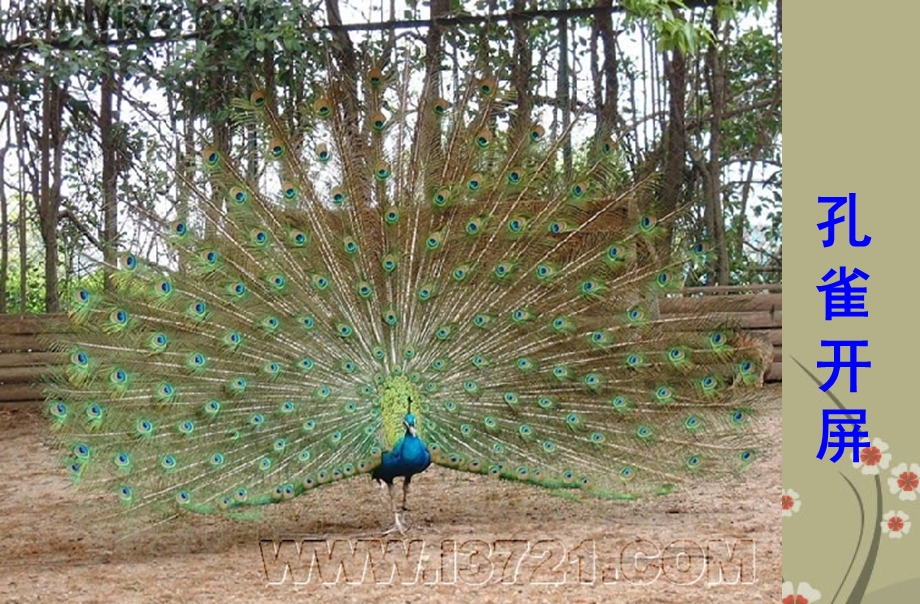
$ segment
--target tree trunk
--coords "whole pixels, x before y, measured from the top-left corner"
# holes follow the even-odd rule
[[[731,258],[729,258],[724,225],[725,220],[721,196],[721,180],[722,166],[720,152],[722,118],[725,104],[723,68],[721,64],[721,60],[718,36],[719,24],[714,10],[711,19],[711,28],[716,39],[710,44],[706,54],[706,81],[712,106],[709,134],[709,159],[704,180],[708,181],[706,209],[709,215],[707,226],[713,228],[710,232],[717,257],[715,262],[716,284],[727,285],[729,280]]]
[[[339,29],[334,31],[331,47],[333,57],[340,73],[354,75],[355,77],[341,79],[336,81],[337,90],[329,92],[335,94],[335,102],[339,104],[344,114],[342,119],[346,132],[347,139],[358,148],[354,149],[354,157],[363,157],[362,151],[365,144],[360,133],[361,118],[358,100],[357,84],[360,79],[358,59],[354,46],[347,31]],[[339,26],[343,24],[340,13],[338,0],[325,0],[328,25]],[[353,178],[361,178],[371,170],[369,166],[353,166],[362,171],[361,175],[344,174],[344,180],[349,182]],[[371,201],[367,199],[360,201],[367,206]],[[345,164],[346,171],[350,164]]]
[[[511,24],[513,32],[515,61],[512,67],[511,79],[517,96],[517,111],[510,114],[510,141],[516,141],[526,135],[526,131],[532,119],[532,103],[530,82],[532,67],[532,59],[531,46],[526,25],[523,20],[512,20]],[[527,0],[514,0],[512,9],[513,13],[523,12],[527,7]]]
[[[573,169],[571,137],[569,131],[571,120],[569,69],[568,23],[565,16],[561,16],[558,21],[559,37],[559,60],[557,84],[557,93],[562,106],[563,144],[563,167],[565,178],[571,181]],[[568,10],[568,0],[560,0],[559,7],[561,11]]]
[[[683,189],[687,143],[687,136],[685,123],[686,79],[687,75],[686,58],[679,48],[664,55],[664,70],[667,83],[669,100],[668,123],[664,135],[665,143],[664,147],[665,155],[664,168],[659,211],[659,215],[668,215],[677,209]],[[659,250],[662,254],[669,254],[673,235],[672,230],[668,226],[665,236],[660,239]]]
[[[220,114],[227,107],[228,83],[233,75],[225,69],[223,57],[211,52],[207,54],[207,76],[197,83],[198,89],[205,92],[203,105],[208,127],[211,134],[210,146],[217,150],[221,157],[230,159],[230,129],[226,119],[220,118]],[[215,237],[224,206],[224,198],[219,189],[212,181],[209,201],[204,204],[205,224],[205,238]],[[212,36],[220,18],[215,4],[205,1],[196,2],[195,16],[197,29],[207,37]],[[184,263],[183,253],[179,252],[180,264]]]
[[[213,138],[211,143],[217,150],[221,157],[229,159],[230,155],[230,129],[226,119],[220,118],[220,113],[225,106],[225,102],[228,76],[225,70],[215,68],[211,70],[208,84],[208,88],[212,96],[209,104],[208,119]],[[205,223],[205,231],[206,237],[216,237],[216,225],[220,223],[220,219],[224,206],[224,198],[219,188],[212,185],[211,202],[204,210],[208,218]],[[219,65],[220,59],[212,56],[211,61],[215,66]]]
[[[115,88],[115,77],[110,65],[104,67],[101,86],[99,122],[102,157],[102,192],[104,221],[103,228],[103,253],[105,265],[104,282],[105,291],[112,291],[111,273],[116,264],[118,230],[117,221],[117,194],[116,143],[114,133],[114,120],[112,107]]]
[[[439,93],[441,86],[440,70],[443,53],[441,44],[443,35],[441,27],[433,22],[428,30],[426,40],[426,53],[425,57],[426,77],[424,89],[425,100],[432,103]],[[430,0],[430,17],[432,21],[447,14],[450,7],[450,0]]]
[[[602,77],[595,78],[595,98],[598,115],[596,130],[596,135],[598,142],[602,142],[611,137],[617,126],[619,120],[618,107],[618,83],[616,45],[616,39],[613,27],[611,10],[613,0],[597,0],[597,6],[609,9],[597,13],[595,23],[598,33],[598,37],[603,46],[603,54]],[[592,61],[596,61],[595,53],[592,53]]]
[[[40,141],[41,165],[39,196],[36,201],[44,246],[45,312],[54,313],[59,311],[59,301],[57,263],[58,255],[58,211],[60,200],[61,171],[63,142],[61,134],[62,106],[63,92],[46,74],[43,83],[43,114]]]
[[[441,64],[443,56],[442,42],[443,34],[441,27],[433,22],[429,28],[426,37],[425,76],[420,103],[421,110],[419,114],[420,119],[426,121],[419,130],[419,135],[416,148],[417,153],[430,154],[423,157],[433,157],[438,160],[435,165],[440,165],[442,153],[440,130],[436,116],[431,109],[438,98],[441,90]],[[430,17],[432,21],[448,13],[450,6],[450,0],[430,0]],[[442,175],[439,170],[425,169],[424,182],[426,194],[430,194],[435,187],[439,185]],[[431,163],[420,157],[421,164],[429,168]]]
[[[5,161],[9,146],[10,137],[7,135],[7,145],[0,149],[0,313],[7,313],[7,285],[9,261],[8,209],[6,193],[5,178]],[[6,119],[10,121],[12,113],[9,113]]]
[[[28,291],[27,276],[28,259],[27,252],[27,227],[26,217],[27,213],[25,176],[31,163],[27,163],[25,151],[27,146],[27,124],[24,110],[21,104],[14,104],[17,121],[17,154],[20,168],[19,181],[19,214],[17,226],[18,231],[19,249],[20,281],[19,285],[20,297],[19,306],[20,312],[26,312]],[[38,200],[38,189],[37,178],[30,178],[33,200]]]

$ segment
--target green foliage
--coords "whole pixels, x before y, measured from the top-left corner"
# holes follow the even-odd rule
[[[42,265],[38,263],[31,263],[26,266],[26,304],[24,309],[22,305],[22,291],[20,286],[23,267],[17,263],[10,266],[6,297],[7,307],[7,312],[14,314],[19,313],[39,313],[44,312],[44,301],[45,289]]]
[[[8,313],[42,313],[46,311],[45,306],[46,285],[44,279],[44,247],[38,228],[31,199],[26,198],[26,261],[24,267],[18,254],[19,246],[19,232],[17,228],[8,229],[10,257],[6,287],[6,307]],[[59,285],[59,295],[62,301],[62,310],[66,310],[73,297],[74,292],[81,288],[86,288],[100,292],[103,281],[103,272],[100,267],[77,277],[69,271],[64,271]],[[58,259],[59,265],[68,267],[68,238],[66,234],[68,230],[65,225],[62,229],[63,241]],[[12,199],[9,208],[9,220],[12,225],[18,224],[20,209],[16,199]],[[25,271],[26,301],[22,305],[22,272]]]
[[[687,4],[681,0],[622,0],[620,4],[626,11],[627,16],[625,24],[629,29],[641,22],[651,27],[659,42],[659,47],[662,52],[667,51],[678,50],[686,55],[693,55],[707,45],[715,42],[714,34],[705,22],[694,24],[684,18],[682,13],[687,10]],[[718,0],[715,7],[716,15],[719,22],[726,22],[743,13],[751,12],[758,14],[767,10],[770,0]]]
[[[340,6],[343,19],[352,23],[356,9],[367,15],[367,2],[310,0],[298,2],[221,0],[204,4],[82,3],[66,1],[52,3],[50,22],[40,20],[34,3],[0,8],[0,21],[20,24],[11,38],[27,40],[20,50],[28,59],[20,69],[5,73],[18,98],[30,137],[40,134],[44,77],[65,88],[63,118],[63,200],[84,230],[67,218],[60,224],[61,288],[73,288],[74,257],[99,251],[86,232],[101,240],[103,213],[98,98],[103,75],[114,75],[119,88],[114,125],[120,230],[119,250],[133,244],[140,223],[195,210],[181,208],[174,173],[174,152],[183,152],[186,141],[197,149],[201,127],[227,126],[231,146],[238,153],[247,130],[230,124],[229,99],[272,81],[285,119],[303,119],[296,110],[320,94],[328,63],[320,51],[330,36],[313,28],[327,19],[327,5]],[[703,61],[704,50],[717,42],[724,57],[729,107],[760,106],[774,95],[782,57],[771,32],[754,29],[716,39],[707,19],[713,10],[720,23],[737,23],[742,16],[763,14],[770,6],[769,0],[719,0],[713,8],[689,9],[685,3],[666,0],[623,0],[627,30],[642,24],[658,38],[658,49],[685,53],[691,61]],[[720,158],[725,165],[742,165],[759,146],[758,187],[743,199],[741,180],[722,183],[732,269],[739,279],[757,278],[758,253],[741,246],[754,223],[766,222],[762,242],[774,256],[781,250],[781,113],[753,110],[736,112],[723,122]],[[443,28],[442,81],[450,87],[472,64],[476,70],[486,59],[506,81],[516,60],[513,22],[494,21]],[[532,59],[533,111],[554,134],[562,122],[561,104],[554,104],[552,82],[558,67],[560,21],[552,18],[525,21]],[[574,107],[593,106],[584,83],[591,52],[598,51],[592,16],[582,15],[569,20],[571,72],[579,82],[568,91]],[[393,35],[397,50],[420,68],[424,60],[424,39],[397,32],[350,33],[356,51],[380,57]],[[639,78],[648,78],[621,48],[616,55],[619,76],[619,118],[633,119],[624,105],[627,92]],[[41,239],[29,243],[27,307],[41,309]],[[510,0],[466,2],[451,1],[450,14],[481,15],[511,11]],[[617,169],[617,180],[626,181],[642,156],[661,142],[659,134],[623,158]],[[591,145],[581,133],[571,146],[574,169],[583,165]],[[429,2],[410,1],[404,18],[427,19]],[[19,269],[11,265],[8,299],[17,300]],[[698,222],[690,222],[686,239],[706,238]],[[559,8],[558,2],[528,3],[528,8]],[[707,98],[699,106],[687,110],[706,112]],[[62,289],[60,299],[66,306],[69,292]],[[591,5],[572,0],[569,8]],[[37,155],[24,160],[38,166]],[[170,99],[165,108],[160,95]],[[553,167],[562,176],[562,165]]]
[[[781,281],[782,271],[758,272],[765,268],[781,268],[782,224],[782,155],[781,151],[782,125],[781,105],[776,105],[776,100],[781,98],[779,74],[781,70],[782,48],[776,45],[771,35],[759,30],[750,30],[741,35],[725,48],[727,74],[726,79],[731,97],[738,106],[760,106],[760,110],[740,112],[722,124],[721,161],[727,165],[737,161],[753,180],[758,180],[759,192],[754,197],[751,185],[745,192],[745,182],[726,182],[724,198],[728,217],[727,236],[731,242],[733,276],[742,282],[757,281],[759,276],[768,281]],[[761,225],[758,242],[748,242],[756,222]]]

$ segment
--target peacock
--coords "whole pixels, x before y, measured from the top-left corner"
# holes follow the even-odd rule
[[[281,112],[271,90],[253,86],[248,97],[233,100],[228,119],[246,137],[241,151],[203,140],[194,175],[178,174],[185,213],[157,222],[157,241],[169,247],[168,262],[155,262],[139,250],[125,251],[110,269],[111,287],[79,289],[70,305],[71,330],[54,340],[67,362],[46,381],[47,412],[64,465],[76,484],[102,490],[129,513],[155,510],[171,518],[185,512],[243,517],[256,506],[288,501],[312,489],[361,475],[376,480],[388,496],[396,532],[405,532],[410,481],[431,465],[549,488],[567,496],[628,500],[704,481],[732,480],[759,455],[753,425],[763,364],[755,346],[716,316],[659,314],[657,302],[708,261],[711,253],[703,243],[672,255],[661,244],[678,213],[655,217],[655,178],[634,180],[624,171],[620,145],[613,139],[592,141],[567,172],[558,161],[569,129],[549,137],[545,126],[515,112],[515,91],[487,70],[470,77],[450,101],[396,68],[374,64],[359,75],[337,74],[294,110]],[[395,490],[402,478],[402,505]]]

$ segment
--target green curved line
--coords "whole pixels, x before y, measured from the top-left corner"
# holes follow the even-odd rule
[[[854,564],[863,539],[865,524],[865,512],[863,503],[859,494],[856,488],[850,480],[840,471],[841,477],[845,480],[853,492],[859,506],[860,516],[860,529],[856,547],[848,567],[842,580],[834,596],[831,601],[831,604],[834,604],[849,576]]]
[[[875,475],[876,493],[876,514],[873,537],[863,568],[850,596],[847,600],[846,604],[859,604],[862,600],[868,586],[875,565],[881,534],[882,510],[882,489],[880,475]]]
[[[880,475],[875,475],[876,493],[876,516],[874,526],[873,536],[867,556],[856,583],[845,604],[858,604],[862,601],[873,571],[877,556],[881,533],[882,507],[882,492]],[[794,357],[789,357],[819,386],[823,383]],[[826,390],[825,394],[832,400],[837,407],[844,411],[848,410],[832,392]]]
[[[800,362],[796,358],[791,356],[792,360],[820,387],[823,383]],[[823,393],[830,398],[838,408],[845,411],[849,411],[830,390]]]

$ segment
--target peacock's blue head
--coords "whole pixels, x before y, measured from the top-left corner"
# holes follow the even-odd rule
[[[411,413],[407,413],[404,418],[404,424],[407,432],[413,435],[417,434],[416,433],[416,427],[417,427],[415,415]]]

